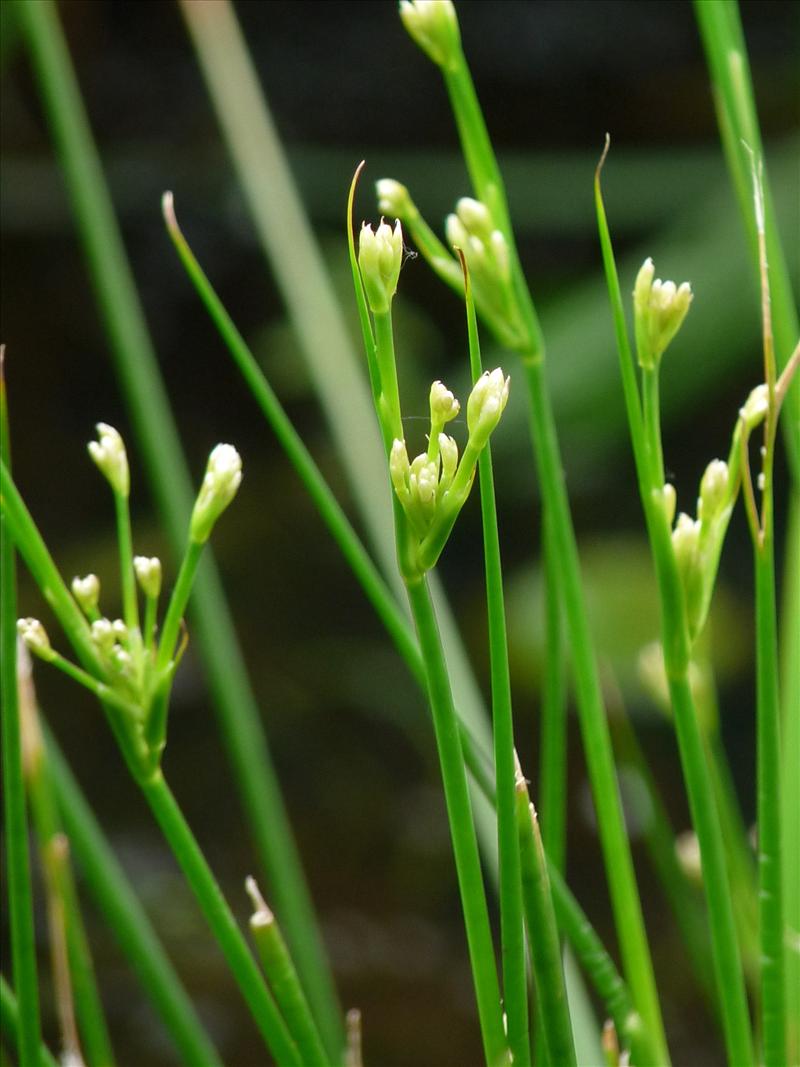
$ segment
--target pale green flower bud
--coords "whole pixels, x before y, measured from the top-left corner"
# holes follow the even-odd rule
[[[203,482],[194,506],[190,526],[190,539],[196,543],[204,543],[208,538],[215,523],[234,498],[242,479],[242,462],[239,454],[233,446],[228,444],[218,444],[212,451],[209,457]]]
[[[389,459],[390,475],[394,489],[401,503],[405,506],[410,502],[409,483],[410,466],[405,441],[398,439],[394,439]]]
[[[640,270],[636,280],[633,296],[638,360],[642,368],[653,369],[658,363],[661,356],[679,329],[688,312],[693,297],[689,283],[685,282],[676,287],[674,282],[655,279],[652,259],[648,258]]]
[[[458,449],[456,441],[452,437],[440,432],[438,438],[442,469],[439,488],[440,497],[448,489],[456,472],[458,461]]]
[[[440,427],[456,417],[460,410],[460,404],[453,394],[442,382],[437,380],[432,384],[429,398],[432,426]]]
[[[116,642],[120,643],[122,645],[127,645],[129,641],[129,630],[123,619],[115,619],[112,623],[112,631]]]
[[[456,203],[456,213],[466,230],[472,235],[481,239],[484,243],[488,243],[495,229],[491,214],[485,204],[475,199],[468,197],[463,197]]]
[[[394,179],[387,178],[379,180],[376,184],[376,189],[378,200],[378,209],[381,213],[396,219],[404,219],[414,211],[414,206],[407,187]]]
[[[114,492],[126,497],[129,495],[130,480],[128,462],[124,442],[116,429],[106,423],[99,423],[96,427],[99,440],[90,442],[87,447],[91,457],[110,484]]]
[[[489,245],[497,274],[503,281],[508,282],[511,276],[510,265],[510,258],[507,241],[501,231],[495,229],[490,236]]]
[[[700,531],[700,523],[685,513],[681,513],[672,532],[672,543],[679,569],[684,572],[695,564]]]
[[[89,615],[97,611],[100,592],[100,583],[98,577],[94,574],[90,574],[82,578],[76,577],[72,580],[71,589],[75,599],[85,614]]]
[[[675,841],[675,852],[680,866],[688,880],[697,886],[702,886],[703,882],[701,856],[698,838],[694,831],[688,830],[678,835]]]
[[[673,485],[666,483],[660,491],[661,503],[668,525],[672,526],[676,508],[676,492]]]
[[[448,242],[453,249],[460,248],[466,255],[468,246],[470,241],[470,236],[461,219],[456,214],[451,214],[447,216],[445,224],[445,232]]]
[[[110,652],[116,641],[116,637],[112,622],[106,618],[101,618],[94,621],[91,625],[91,635],[94,642],[100,652],[106,654]]]
[[[508,399],[510,378],[505,378],[500,367],[491,372],[484,372],[475,384],[468,400],[467,409],[467,420],[470,439],[479,450],[483,447],[499,421]]]
[[[113,667],[121,674],[125,674],[130,673],[133,661],[130,653],[118,645],[115,645],[110,652],[110,660]]]
[[[417,504],[422,516],[429,517],[432,513],[435,506],[436,492],[438,485],[438,463],[428,459],[425,453],[419,455],[411,462],[409,477],[409,488],[412,506]]]
[[[727,501],[729,484],[729,474],[727,462],[716,459],[709,463],[701,480],[697,509],[698,518],[705,524],[714,520]]]
[[[162,571],[160,560],[156,557],[149,558],[137,555],[133,560],[133,565],[137,580],[142,590],[147,597],[154,599],[158,597],[161,589]]]
[[[450,68],[456,63],[460,50],[460,34],[455,9],[451,0],[401,0],[399,12],[405,28],[418,46],[440,67]]]
[[[17,630],[26,647],[33,653],[45,659],[49,659],[52,651],[49,638],[43,625],[38,619],[28,617],[17,620]]]
[[[751,391],[746,402],[739,410],[739,416],[744,422],[748,431],[752,432],[764,419],[767,413],[769,400],[768,388],[766,384],[762,383]]]
[[[398,218],[393,229],[383,220],[374,232],[370,224],[364,224],[360,232],[358,261],[369,306],[375,315],[388,312],[397,287],[403,254],[403,238],[401,225]]]

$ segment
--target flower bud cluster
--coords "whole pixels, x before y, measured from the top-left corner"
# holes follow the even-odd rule
[[[363,225],[359,235],[358,261],[368,303],[373,314],[384,314],[388,312],[396,290],[403,258],[403,236],[399,218],[395,223],[394,229],[387,223],[382,220],[375,231],[369,223]]]
[[[451,391],[439,381],[434,382],[430,391],[431,428],[428,450],[409,461],[405,440],[394,439],[389,461],[391,480],[398,499],[421,543],[441,524],[448,532],[467,497],[473,481],[478,457],[499,421],[508,399],[509,381],[499,369],[484,373],[473,388],[467,403],[468,442],[461,458],[455,439],[443,432],[443,426],[459,414],[460,404]]]
[[[452,69],[457,62],[460,51],[460,33],[454,5],[450,0],[401,0],[399,12],[402,21],[409,34],[421,49],[439,66],[446,69]]]
[[[688,312],[693,296],[689,282],[682,282],[679,287],[672,281],[654,280],[655,269],[652,259],[647,258],[641,268],[637,277],[633,294],[637,353],[640,366],[649,370],[657,367],[663,353],[678,331]]]
[[[680,513],[672,531],[672,545],[684,592],[690,635],[694,639],[699,633],[706,619],[722,544],[734,501],[734,490],[728,464],[716,458],[708,464],[701,480],[695,519],[685,513]]]
[[[518,311],[512,285],[510,254],[508,244],[501,230],[497,227],[487,206],[474,198],[464,197],[457,202],[455,213],[449,215],[445,225],[446,237],[453,250],[460,249],[468,267],[476,303],[493,324],[506,335],[505,340],[513,346],[511,337],[521,330]]]

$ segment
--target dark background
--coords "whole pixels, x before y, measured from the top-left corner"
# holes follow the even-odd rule
[[[338,494],[355,518],[339,466],[223,143],[177,7],[170,3],[73,0],[59,7],[159,358],[193,471],[199,477],[212,444],[230,439],[246,457],[244,488],[213,539],[345,1005],[363,1011],[366,1062],[375,1067],[478,1063],[479,1038],[435,755],[424,705],[235,373],[172,253],[159,216],[160,193],[173,188],[186,234]],[[605,187],[619,255],[630,265],[664,248],[666,276],[686,277],[680,249],[691,246],[696,306],[665,370],[666,453],[682,506],[690,510],[707,460],[726,453],[736,410],[759,376],[758,307],[745,243],[719,149],[708,80],[690,4],[682,2],[512,2],[459,4],[464,45],[508,182],[524,261],[542,312],[575,515],[610,693],[621,684],[678,830],[687,827],[687,814],[671,729],[644,699],[631,668],[638,646],[656,636],[657,619],[614,362],[610,315],[587,316],[583,303],[601,284],[591,193],[593,168],[607,129],[614,138]],[[175,570],[149,499],[33,78],[8,3],[3,3],[2,339],[6,342],[16,478],[65,575],[97,570],[110,591],[115,582],[112,504],[84,451],[96,421],[112,422],[130,442],[137,550],[162,555],[168,580]],[[368,182],[388,172],[405,181],[435,227],[466,188],[447,100],[437,72],[406,37],[392,3],[246,2],[236,7],[313,224],[352,323],[341,219],[352,167],[368,158],[358,212],[374,216]],[[124,768],[96,706],[46,670],[36,676],[43,707],[228,1064],[246,1066],[264,1061],[232,981]],[[247,916],[242,884],[254,861],[198,664],[189,654],[182,668],[170,720],[166,772],[238,916]],[[538,690],[538,506],[519,390],[496,441],[496,467],[512,635],[518,746],[535,784]],[[769,160],[778,159],[785,242],[797,261],[797,5],[762,2],[741,5]],[[743,515],[736,514],[722,566],[718,638],[724,734],[748,821],[753,810],[748,545]],[[399,331],[405,392],[425,411],[428,382],[464,380],[463,311],[414,260],[403,271]],[[675,1064],[714,1064],[720,1042],[686,978],[687,963],[661,893],[638,847],[636,854]],[[129,1066],[176,1062],[121,955],[89,906],[88,917],[119,1062]],[[569,880],[609,946],[615,944],[580,747],[571,719]],[[440,568],[484,687],[486,668],[477,507],[471,502]],[[41,612],[36,593],[22,575],[20,613]],[[583,314],[581,350],[558,344]],[[733,279],[700,308],[723,265]]]

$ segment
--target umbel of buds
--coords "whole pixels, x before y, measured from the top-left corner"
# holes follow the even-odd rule
[[[384,314],[388,312],[396,290],[403,257],[403,238],[401,225],[398,218],[393,229],[383,220],[374,232],[370,224],[364,224],[360,232],[358,260],[368,303],[373,314]]]
[[[467,404],[468,442],[461,457],[455,440],[442,431],[444,425],[460,412],[459,400],[439,381],[434,382],[430,391],[431,428],[428,450],[409,461],[405,440],[394,439],[389,460],[391,480],[398,499],[419,541],[420,552],[419,563],[423,571],[433,565],[471,488],[478,458],[499,420],[508,400],[509,380],[499,368],[481,376],[473,388]]]
[[[654,280],[654,263],[649,257],[642,266],[637,277],[633,294],[637,353],[639,364],[646,369],[654,369],[659,363],[661,356],[676,334],[687,314],[693,297],[689,283],[685,281],[678,286],[672,281]]]
[[[410,36],[435,64],[443,68],[451,68],[456,64],[460,50],[460,34],[454,4],[449,0],[401,0],[399,12],[401,19]]]
[[[242,479],[242,462],[239,454],[233,446],[228,444],[218,444],[212,451],[209,457],[203,482],[193,509],[190,526],[190,539],[198,545],[206,542],[216,521],[234,498]]]
[[[42,623],[34,618],[28,617],[17,620],[17,630],[26,647],[33,653],[41,657],[47,658],[51,650],[49,638]]]
[[[129,495],[130,482],[128,462],[124,443],[118,431],[113,427],[104,423],[97,423],[98,440],[90,442],[87,447],[91,457],[110,484],[115,493],[125,498]]]

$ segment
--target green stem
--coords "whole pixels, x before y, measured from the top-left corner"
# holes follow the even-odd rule
[[[385,424],[392,438],[402,440],[404,436],[400,411],[391,311],[380,314],[375,314],[374,319],[377,365],[379,374],[381,393],[379,400],[381,422]]]
[[[545,513],[542,523],[545,579],[544,599],[545,613],[545,653],[541,708],[539,811],[544,848],[552,864],[560,871],[564,872],[566,859],[567,736],[566,674],[564,661],[562,627],[559,592],[558,558],[554,549],[549,543],[553,537],[552,524]]]
[[[755,550],[756,636],[757,711],[756,719],[757,753],[758,888],[761,972],[760,977],[760,1002],[764,1067],[779,1067],[786,1062],[786,1011],[784,977],[784,936],[781,822],[781,789],[780,712],[778,688],[778,657],[773,540],[770,522],[762,541]]]
[[[261,1033],[280,1067],[302,1067],[297,1051],[282,1018],[214,877],[161,772],[157,770],[149,780],[140,783],[144,795],[213,932]]]
[[[535,811],[530,803],[524,780],[520,776],[516,790],[516,823],[521,857],[525,912],[532,965],[536,987],[536,996],[548,1062],[553,1067],[576,1067],[576,1059],[562,968],[561,952],[547,870],[547,866]]]
[[[135,573],[133,567],[133,552],[129,502],[128,496],[115,491],[114,496],[119,555],[123,611],[124,621],[131,632],[139,627],[139,620]]]
[[[33,895],[31,879],[17,684],[17,607],[14,538],[6,508],[5,484],[2,493],[3,510],[0,514],[0,686],[3,787],[4,820],[12,973],[19,1004],[19,1054],[22,1067],[32,1067],[38,1060],[41,1037],[38,983],[33,918]],[[0,454],[4,474],[6,461],[10,463],[10,442],[4,372],[0,353]]]
[[[14,1050],[19,1050],[21,1039],[20,1026],[20,1012],[17,998],[4,977],[0,975],[0,1031]],[[35,1063],[39,1067],[59,1067],[58,1062],[44,1045],[40,1044],[34,1052],[34,1058],[27,1061],[32,1067]]]
[[[99,305],[154,496],[176,557],[183,549],[193,498],[192,485],[120,233],[54,3],[49,0],[27,0],[18,8],[37,79],[61,159]],[[197,576],[193,597],[192,626],[212,695],[222,737],[260,861],[268,875],[271,893],[332,1055],[342,1044],[342,1023],[333,982],[283,800],[229,610],[216,569],[207,557]]]
[[[486,1060],[489,1067],[508,1064],[508,1051],[501,1017],[500,998],[487,905],[459,735],[448,675],[432,603],[425,579],[408,584],[408,595],[426,668],[428,692],[439,756],[471,963]]]
[[[254,881],[248,878],[248,890],[257,902],[255,911],[250,920],[250,928],[266,977],[297,1048],[303,1067],[330,1067],[330,1063],[321,1040],[293,962],[274,915],[266,906]]]
[[[162,627],[156,662],[156,672],[160,673],[167,669],[174,656],[182,624],[205,544],[189,540],[181,564]]]
[[[658,1063],[667,1063],[669,1059],[652,966],[614,766],[612,749],[581,587],[578,555],[563,476],[551,404],[547,395],[543,363],[529,360],[525,365],[528,376],[532,426],[536,448],[537,467],[545,506],[553,524],[553,539],[559,562],[564,610],[569,635],[579,717],[589,776],[598,817],[599,830],[625,974],[645,1026],[652,1033]]]
[[[649,482],[652,487],[663,486],[665,481],[661,436],[661,428],[659,394],[659,367],[642,368],[642,410],[644,430],[648,449],[649,473]]]
[[[53,888],[63,905],[68,958],[78,1024],[88,1063],[97,1067],[111,1067],[114,1058],[74,880],[70,858],[68,854],[52,865]],[[47,870],[46,857],[55,853],[59,856],[57,842],[64,832],[53,790],[49,763],[43,742],[32,684],[21,679],[20,687],[22,720],[27,754],[27,784],[43,867]]]
[[[52,734],[46,732],[47,765],[57,803],[75,860],[83,872],[87,890],[112,931],[124,955],[139,978],[143,989],[163,1022],[182,1060],[189,1067],[221,1067],[221,1062],[159,941],[145,912],[131,885],[106,841],[93,813],[72,774]]]
[[[488,442],[478,458],[484,553],[490,663],[498,834],[503,996],[509,1046],[515,1066],[526,1067],[530,1062],[530,1048],[520,853],[516,816],[513,717],[503,583],[491,450]],[[471,375],[474,384],[482,376],[482,366],[477,325],[469,278],[465,271],[465,280]]]

